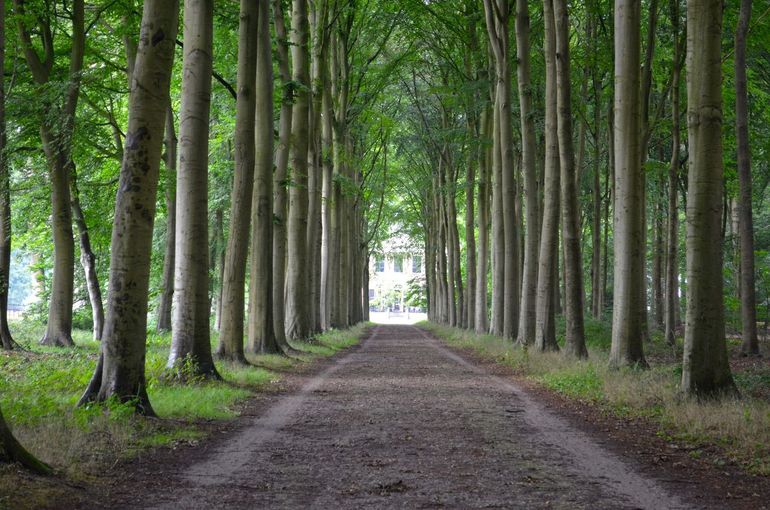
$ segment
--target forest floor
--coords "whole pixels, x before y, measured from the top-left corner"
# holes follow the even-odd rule
[[[198,444],[162,449],[125,461],[88,487],[72,487],[73,500],[58,499],[51,508],[473,508],[746,508],[759,509],[770,502],[770,479],[750,476],[729,466],[715,466],[689,455],[688,450],[657,436],[655,428],[643,420],[614,418],[515,376],[509,368],[479,359],[468,352],[450,349],[431,334],[412,326],[376,326],[360,345],[319,364],[312,371],[287,377],[280,392],[263,394],[246,404],[238,420],[212,425],[211,436]]]

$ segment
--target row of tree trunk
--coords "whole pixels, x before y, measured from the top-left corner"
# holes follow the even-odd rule
[[[329,24],[329,3],[317,1],[309,13],[307,0],[293,0],[290,37],[279,0],[271,4],[278,46],[279,84],[282,91],[277,147],[273,148],[273,67],[270,1],[241,2],[236,110],[235,161],[228,242],[221,271],[219,357],[244,364],[246,353],[291,353],[289,341],[306,339],[328,327],[345,327],[364,319],[365,247],[361,242],[364,223],[355,193],[361,175],[355,168],[354,146],[348,127],[351,60],[347,54],[352,23]],[[153,414],[143,379],[150,247],[159,172],[161,135],[165,129],[166,157],[169,168],[176,149],[173,116],[170,112],[168,87],[173,59],[176,6],[150,0],[145,4],[131,85],[129,121],[113,232],[111,270],[105,336],[96,372],[80,402],[100,401],[114,396],[122,400],[136,400],[139,411]],[[167,246],[163,280],[168,280],[173,265],[173,291],[163,292],[158,328],[168,328],[168,296],[174,295],[171,318],[172,344],[167,367],[169,376],[184,380],[193,377],[218,377],[210,344],[209,251],[201,248],[200,239],[208,240],[208,149],[213,43],[213,1],[185,0],[184,15],[182,102],[179,115],[178,166],[176,174],[176,199],[168,198]],[[148,76],[157,77],[149,88],[145,84]]]
[[[562,301],[566,321],[565,352],[577,357],[587,357],[583,319],[585,297],[577,190],[578,169],[582,166],[584,129],[578,136],[578,154],[573,149],[568,10],[563,0],[544,0],[545,120],[542,175],[538,176],[530,70],[529,18],[527,1],[516,1],[517,78],[521,143],[514,143],[511,127],[511,81],[508,21],[513,14],[514,4],[506,0],[483,0],[492,86],[488,96],[493,106],[476,123],[469,112],[468,139],[492,139],[490,150],[468,151],[466,206],[466,281],[457,270],[460,254],[454,208],[458,175],[450,155],[440,143],[430,147],[436,162],[426,216],[426,254],[430,320],[502,336],[542,350],[558,350],[554,317]],[[611,366],[645,366],[644,343],[647,337],[646,231],[644,166],[652,131],[664,108],[662,100],[655,113],[650,111],[653,35],[647,39],[647,51],[642,60],[640,35],[642,19],[639,2],[619,0],[615,3],[615,68],[614,103],[608,114],[610,150],[604,206],[599,172],[600,94],[602,77],[594,74],[594,155],[590,313],[599,318],[605,308],[608,265],[613,262]],[[720,3],[707,0],[687,1],[687,30],[689,181],[687,208],[687,302],[683,388],[696,396],[735,391],[727,362],[722,289],[722,254],[719,242],[722,194],[720,39],[722,18]],[[654,220],[653,315],[672,345],[674,341],[679,308],[678,225],[680,78],[684,55],[681,48],[678,5],[671,12],[675,43],[671,80],[665,92],[670,95],[674,129],[667,201],[657,201],[661,217],[668,209],[668,224]],[[736,35],[737,105],[741,181],[740,232],[742,277],[752,279],[753,260],[745,82],[745,40],[751,2],[744,2]],[[757,353],[753,282],[745,280],[741,284],[745,353]],[[613,212],[614,259],[609,260],[607,247],[609,211]],[[654,34],[658,11],[656,1],[650,9],[648,32]],[[473,311],[462,296],[474,288]],[[491,211],[491,275],[487,244]],[[475,221],[472,184],[478,183]],[[479,167],[479,180],[474,179],[470,167]],[[466,51],[477,51],[470,36]],[[586,33],[596,34],[591,19]],[[588,96],[588,71],[583,95]],[[602,215],[605,231],[602,251]]]

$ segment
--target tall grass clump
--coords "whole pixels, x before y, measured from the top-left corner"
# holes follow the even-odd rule
[[[661,435],[695,445],[715,444],[722,447],[729,458],[742,464],[751,472],[770,476],[770,401],[753,397],[746,391],[742,399],[728,397],[707,401],[700,401],[685,397],[680,390],[681,368],[680,356],[658,336],[653,336],[652,343],[646,346],[655,362],[649,370],[626,368],[617,370],[608,368],[608,353],[611,342],[611,325],[587,318],[586,331],[589,359],[579,360],[554,352],[539,352],[499,337],[430,323],[420,323],[420,327],[430,331],[453,347],[471,350],[484,358],[510,367],[518,374],[568,398],[588,402],[616,415],[648,418],[658,425]],[[749,388],[770,379],[770,370],[735,374],[740,387]],[[564,331],[561,320],[556,331]]]

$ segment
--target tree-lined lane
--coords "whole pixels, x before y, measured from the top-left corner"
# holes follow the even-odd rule
[[[378,326],[360,347],[308,381],[300,391],[282,398],[254,419],[253,423],[211,452],[207,458],[176,476],[169,489],[146,499],[160,508],[260,507],[265,508],[423,508],[428,507],[499,508],[683,508],[682,504],[655,482],[636,474],[632,468],[529,398],[517,385],[492,375],[441,346],[433,337],[412,326]]]

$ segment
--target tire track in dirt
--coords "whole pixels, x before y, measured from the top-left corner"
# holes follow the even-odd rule
[[[176,475],[169,474],[164,490],[154,490],[126,508],[326,508],[343,509],[374,508],[528,508],[601,509],[632,508],[668,509],[689,508],[655,481],[637,474],[634,469],[587,436],[544,408],[514,383],[491,374],[444,347],[436,338],[412,326],[377,326],[361,346],[306,382],[297,393],[280,397],[246,427],[210,450],[204,458]]]
[[[661,509],[690,508],[675,496],[670,494],[655,481],[641,475],[626,463],[594,441],[583,432],[570,425],[561,418],[550,412],[542,405],[531,398],[526,391],[511,381],[488,373],[445,347],[438,341],[419,328],[414,327],[418,333],[434,345],[439,352],[468,369],[490,379],[503,390],[511,393],[521,400],[523,405],[521,409],[524,420],[537,430],[537,440],[550,447],[562,448],[570,454],[583,472],[595,478],[604,479],[613,486],[614,490],[623,495],[634,505],[640,508]]]

